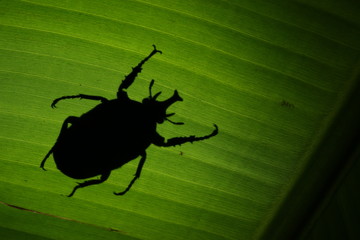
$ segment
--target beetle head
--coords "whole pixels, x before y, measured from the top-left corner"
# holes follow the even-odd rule
[[[169,117],[174,115],[176,113],[167,114],[166,111],[169,106],[178,101],[183,101],[183,100],[179,95],[177,91],[178,90],[175,90],[173,96],[168,99],[164,101],[156,101],[157,97],[162,93],[160,92],[156,93],[153,97],[151,91],[151,89],[154,83],[154,80],[152,80],[149,87],[150,96],[147,98],[143,99],[142,103],[144,104],[149,111],[149,116],[153,119],[158,123],[163,123],[165,119],[166,120],[174,124],[180,125],[184,123],[180,122],[174,122],[168,119]]]

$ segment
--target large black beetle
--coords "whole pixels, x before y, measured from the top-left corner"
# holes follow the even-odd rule
[[[134,81],[137,75],[142,69],[142,65],[152,57],[155,53],[161,53],[153,44],[154,50],[135,67],[130,74],[126,76],[119,87],[116,99],[110,100],[100,96],[94,96],[81,94],[77,95],[60,97],[54,100],[51,105],[53,109],[60,100],[77,98],[84,99],[101,101],[101,103],[80,117],[70,116],[64,121],[57,141],[42,161],[40,167],[45,170],[44,166],[47,159],[52,153],[57,167],[63,173],[68,176],[75,179],[84,179],[94,177],[100,175],[100,179],[92,179],[78,184],[68,196],[71,197],[77,189],[92,185],[101,183],[107,180],[112,170],[116,169],[139,156],[141,157],[134,177],[128,186],[124,191],[113,194],[122,195],[126,193],[140,176],[141,171],[146,159],[146,154],[145,150],[152,144],[163,147],[167,147],[179,145],[188,142],[200,141],[217,135],[219,129],[214,123],[215,129],[211,134],[201,137],[192,136],[186,137],[177,137],[166,140],[162,136],[157,133],[156,128],[157,124],[161,124],[166,120],[174,124],[184,124],[174,122],[168,119],[174,114],[166,114],[167,108],[176,101],[183,101],[175,89],[173,96],[164,101],[157,101],[160,92],[152,96],[151,90],[154,80],[151,81],[149,88],[150,97],[143,99],[142,103],[130,99],[125,91]]]

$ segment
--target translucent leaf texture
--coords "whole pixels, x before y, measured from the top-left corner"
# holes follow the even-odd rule
[[[27,1],[1,0],[0,27],[0,49],[2,58],[0,64],[0,210],[0,233],[8,239],[196,239],[257,239],[266,236],[294,188],[303,181],[303,173],[314,160],[313,155],[319,148],[354,88],[358,86],[360,39],[360,7],[357,1],[342,1],[326,0],[315,3],[309,0],[288,1],[274,0],[212,1],[198,0],[190,1],[146,0],[130,1],[105,0],[31,0]],[[155,78],[154,91],[162,91],[161,99],[167,99],[176,88],[185,101],[171,107],[175,120],[185,122],[184,127],[165,123],[159,126],[157,131],[165,137],[196,135],[202,136],[211,132],[213,122],[219,126],[219,135],[206,141],[172,148],[149,147],[142,175],[126,196],[115,196],[111,192],[124,190],[136,170],[138,159],[113,172],[108,181],[99,185],[81,189],[71,198],[66,197],[76,183],[58,171],[51,157],[47,164],[48,171],[42,171],[39,167],[40,162],[56,140],[63,120],[68,116],[79,116],[95,106],[94,102],[83,100],[66,100],[55,109],[50,108],[51,101],[58,97],[80,93],[115,98],[117,89],[124,75],[152,50],[151,44],[155,44],[164,54],[155,56],[144,65],[142,72],[128,91],[131,98],[139,101],[148,96],[148,84]]]

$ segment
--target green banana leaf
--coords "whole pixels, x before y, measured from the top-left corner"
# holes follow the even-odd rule
[[[0,17],[0,75],[0,238],[7,239],[265,239],[279,239],[299,232],[303,223],[310,215],[311,206],[325,196],[319,191],[329,184],[329,177],[347,163],[345,156],[357,129],[358,111],[355,103],[358,99],[360,63],[360,3],[355,0],[340,1],[222,0],[171,1],[167,0],[1,0]],[[147,150],[147,159],[140,178],[125,196],[116,196],[112,193],[124,190],[135,173],[139,158],[114,171],[105,183],[78,190],[72,198],[66,197],[76,184],[76,180],[66,177],[56,167],[51,156],[46,164],[47,172],[39,168],[41,161],[56,141],[62,123],[67,116],[79,116],[99,104],[93,101],[75,99],[61,101],[54,110],[49,106],[55,98],[68,95],[85,94],[102,96],[113,99],[122,80],[152,49],[152,43],[162,52],[144,64],[142,71],[128,91],[130,98],[139,101],[149,96],[148,87],[151,79],[155,79],[154,92],[162,91],[160,100],[168,99],[176,88],[184,100],[173,105],[169,111],[177,113],[171,120],[186,123],[182,126],[165,123],[158,126],[158,132],[166,138],[195,135],[200,137],[211,133],[214,123],[219,126],[219,134],[211,139],[169,148],[150,146]]]

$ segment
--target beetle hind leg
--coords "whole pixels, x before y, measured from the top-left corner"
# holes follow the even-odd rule
[[[85,187],[92,185],[98,184],[102,183],[107,180],[110,175],[110,172],[107,173],[103,174],[102,174],[100,178],[101,179],[95,179],[86,181],[82,183],[80,183],[76,186],[75,186],[73,190],[68,196],[68,197],[72,197],[76,191],[77,189]]]
[[[143,153],[142,153],[140,161],[138,165],[136,173],[135,173],[134,177],[128,186],[124,191],[116,193],[115,191],[114,194],[117,195],[123,195],[130,190],[131,187],[136,180],[140,177],[141,171],[146,159],[146,152],[145,152]]]

